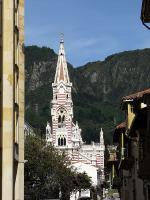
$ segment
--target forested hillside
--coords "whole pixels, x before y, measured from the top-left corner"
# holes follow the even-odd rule
[[[123,120],[123,115],[120,109],[120,105],[121,97],[134,92],[145,89],[150,87],[150,49],[146,49],[142,50],[139,50],[124,52],[112,55],[108,57],[103,61],[90,62],[83,66],[74,69],[70,63],[68,66],[71,82],[72,80],[73,86],[72,92],[74,107],[74,120],[79,122],[79,124],[82,129],[83,140],[87,142],[99,140],[99,133],[101,126],[104,130],[106,142],[110,142],[112,133],[115,125],[119,123]],[[50,102],[52,98],[52,89],[51,85],[54,79],[55,69],[56,69],[57,55],[52,49],[44,47],[41,48],[36,46],[30,46],[25,48],[26,85],[26,119],[33,127],[40,128],[42,134],[44,134],[46,122],[50,120]]]

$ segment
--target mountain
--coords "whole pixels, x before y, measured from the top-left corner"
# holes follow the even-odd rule
[[[108,57],[103,61],[90,62],[83,66],[75,68],[70,64],[68,62],[68,66],[71,82],[72,80],[73,86],[72,93],[74,105],[74,120],[79,122],[79,124],[82,129],[83,140],[88,143],[92,140],[97,142],[99,139],[99,132],[101,127],[104,129],[105,137],[107,143],[111,142],[114,126],[124,120],[124,116],[120,109],[121,97],[137,91],[139,91],[150,87],[150,49],[128,51],[112,55]],[[52,98],[52,89],[51,85],[54,79],[57,60],[57,54],[52,49],[45,47],[29,46],[25,48],[25,69],[26,79],[25,86],[26,90],[25,94],[26,104],[26,120],[34,127],[39,128],[42,132],[44,134],[46,122],[50,119],[50,102]]]

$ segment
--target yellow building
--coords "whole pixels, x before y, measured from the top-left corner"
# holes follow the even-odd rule
[[[0,200],[20,200],[24,199],[24,52],[23,54],[24,46],[24,0],[0,0]]]
[[[122,110],[124,110],[126,115],[126,121],[116,127],[113,137],[113,141],[117,146],[117,154],[118,164],[117,169],[118,171],[116,180],[120,180],[121,181],[116,181],[115,188],[119,189],[120,195],[122,200],[150,200],[150,133],[150,87],[149,89],[142,91],[126,96],[122,98]]]

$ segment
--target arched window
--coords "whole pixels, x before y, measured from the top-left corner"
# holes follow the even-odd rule
[[[62,122],[66,121],[65,120],[65,116],[63,114],[62,118]]]
[[[58,127],[61,128],[65,126],[65,121],[66,111],[62,108],[60,108],[58,112]]]
[[[61,116],[59,114],[58,121],[58,127],[61,128],[62,127],[61,122]]]
[[[61,141],[59,137],[58,139],[58,146],[62,145],[61,144]]]
[[[66,138],[64,138],[64,146],[66,146]]]
[[[58,140],[58,146],[66,146],[66,138],[64,137],[65,138],[61,137],[63,138],[59,137]]]
[[[61,146],[64,146],[64,140],[65,139],[61,138]]]
[[[58,119],[58,123],[61,123],[61,116],[59,115]]]

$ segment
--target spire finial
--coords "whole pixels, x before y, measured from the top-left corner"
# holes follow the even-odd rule
[[[60,33],[60,42],[63,43],[64,41],[64,33]]]
[[[101,127],[100,134],[100,145],[104,145],[103,130]]]

